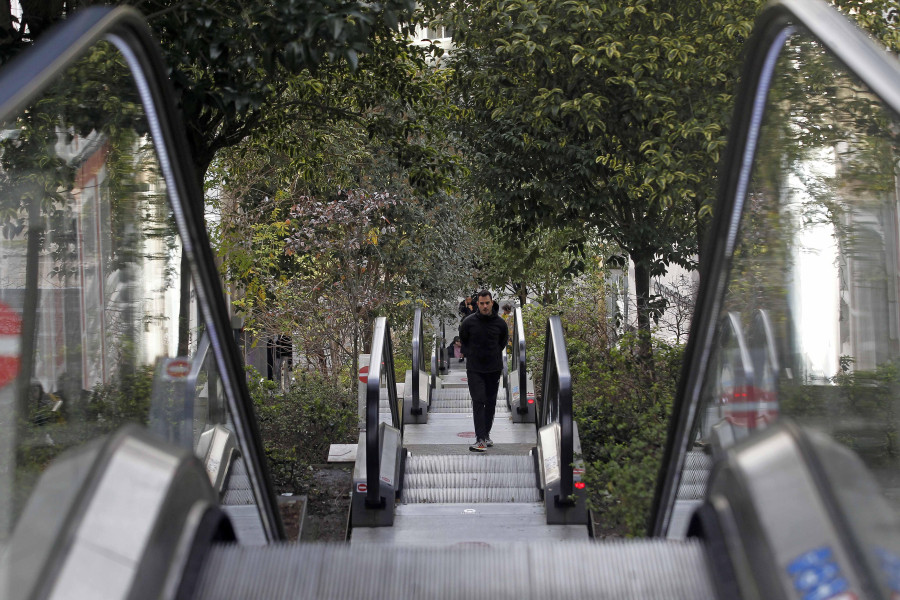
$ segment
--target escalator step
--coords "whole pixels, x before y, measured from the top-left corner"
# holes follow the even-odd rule
[[[530,455],[507,455],[461,454],[459,455],[412,455],[407,458],[406,465],[406,475],[425,473],[438,474],[465,473],[528,473],[534,476],[534,463]]]
[[[255,504],[255,500],[252,491],[248,489],[242,489],[236,490],[226,489],[221,496],[221,504],[227,506],[250,505]]]
[[[247,471],[243,459],[237,456],[231,463],[229,468],[232,476],[247,476]]]
[[[705,488],[709,474],[709,471],[696,469],[698,470],[688,470],[681,473],[681,486],[696,485],[701,485]]]
[[[432,402],[443,401],[441,400],[462,401],[471,402],[471,397],[467,388],[443,388],[433,390],[432,395]],[[498,390],[497,398],[498,404],[506,402],[506,390],[502,388]]]
[[[432,395],[432,400],[435,401],[448,400],[471,401],[468,389],[449,388],[451,389],[434,389]]]
[[[533,472],[471,472],[469,473],[424,473],[406,474],[404,480],[404,490],[411,490],[421,488],[466,488],[489,487],[526,487],[535,485],[535,477]]]
[[[531,475],[531,485],[524,487],[481,487],[449,488],[445,487],[405,489],[401,496],[401,501],[408,504],[421,503],[437,504],[460,503],[504,503],[521,502],[532,503],[541,501],[539,492],[533,481],[535,476]]]
[[[712,600],[715,596],[702,546],[697,541],[678,542],[656,539],[595,542],[573,542],[549,544],[512,544],[439,548],[431,547],[381,547],[375,552],[371,547],[342,544],[280,544],[261,547],[213,545],[202,568],[194,596],[195,600],[227,600],[241,598],[264,598],[268,600],[292,600],[301,598],[408,599],[469,600],[487,598],[494,600],[528,600],[601,598],[605,599],[636,598]]]
[[[702,500],[705,496],[707,486],[705,482],[701,484],[694,484],[682,483],[678,488],[676,496],[678,500]]]
[[[472,409],[471,402],[468,402],[464,405],[449,406],[442,404],[433,404],[429,411],[433,413],[442,413],[446,414],[455,413],[472,413]],[[495,411],[495,415],[508,415],[510,411],[508,407],[498,401]]]
[[[712,467],[712,458],[704,452],[695,450],[693,451],[689,451],[686,456],[685,469],[697,469],[710,470]]]
[[[220,496],[220,501],[222,505],[246,505],[255,504],[252,488],[243,459],[239,456],[230,462],[229,471],[224,488]]]

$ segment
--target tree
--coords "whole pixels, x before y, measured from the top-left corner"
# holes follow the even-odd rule
[[[583,235],[583,231],[576,233],[567,229],[543,228],[525,232],[514,240],[505,239],[496,226],[490,226],[485,233],[486,242],[482,247],[476,262],[476,280],[484,283],[490,288],[506,291],[518,297],[520,305],[524,306],[528,297],[536,298],[543,303],[556,303],[561,287],[582,271],[585,258],[585,248],[570,248],[569,241]],[[586,251],[592,252],[596,249],[591,245]]]
[[[298,113],[325,113],[331,108],[316,101],[315,78],[304,77],[309,96],[284,105],[278,104],[286,87],[297,84],[291,76],[312,74],[321,64],[343,62],[355,70],[360,56],[377,47],[377,55],[391,62],[398,52],[409,52],[407,35],[413,26],[415,3],[410,0],[389,0],[381,3],[320,1],[303,3],[285,2],[246,3],[233,0],[151,0],[135,4],[146,16],[161,45],[183,114],[198,176],[202,178],[218,150],[238,143],[256,127],[269,127]],[[0,13],[0,65],[39,37],[49,26],[72,12],[96,2],[53,2],[22,2],[22,19],[13,17],[10,2],[1,3],[6,10]]]
[[[284,128],[257,131],[241,145],[223,153],[215,165],[216,180],[221,181],[218,223],[214,230],[227,280],[240,296],[236,303],[248,318],[248,325],[265,335],[292,331],[295,343],[306,354],[332,357],[319,362],[323,370],[355,361],[368,336],[371,319],[421,302],[437,308],[460,287],[472,253],[465,206],[453,200],[451,177],[457,167],[453,149],[444,142],[443,114],[448,108],[440,75],[400,56],[390,68],[415,70],[419,89],[432,89],[418,98],[391,88],[391,80],[377,77],[364,56],[356,74],[334,68],[320,75],[321,96],[331,98],[344,114],[359,115],[352,119],[297,120]],[[399,112],[416,113],[417,121],[406,119],[409,130],[405,152],[397,152],[390,135],[382,137],[376,121],[402,122]],[[429,159],[407,160],[412,153]]]
[[[380,3],[323,1],[299,3],[291,2],[244,3],[233,0],[151,0],[138,4],[160,42],[183,117],[198,182],[202,183],[217,152],[240,143],[255,130],[278,128],[299,118],[360,118],[326,102],[319,94],[321,87],[315,72],[325,66],[340,64],[356,70],[361,55],[375,49],[370,55],[380,63],[374,71],[378,77],[395,77],[391,90],[405,86],[413,97],[418,93],[414,82],[405,78],[415,76],[415,71],[395,67],[396,57],[416,55],[423,61],[427,48],[411,47],[409,41],[415,7],[413,0],[389,0]],[[7,10],[0,14],[0,65],[28,45],[56,21],[88,3],[52,2],[24,2],[22,19],[13,17],[9,2],[2,4]],[[190,296],[190,275],[186,255],[182,263],[179,353],[186,353],[188,344],[187,319]],[[406,151],[411,119],[402,118],[389,122],[375,118],[370,123],[384,136],[393,134],[397,153]],[[429,157],[411,150],[405,155],[409,164]]]
[[[597,231],[601,237],[616,243],[635,263],[639,329],[649,336],[651,303],[650,280],[673,262],[692,269],[699,249],[700,229],[714,191],[715,171],[736,81],[741,43],[750,30],[757,3],[629,0],[625,2],[602,0],[501,1],[487,0],[450,13],[458,49],[451,62],[456,71],[461,102],[471,116],[460,132],[473,148],[479,189],[505,218],[499,225],[510,237],[533,227],[569,228],[576,244],[585,240],[577,231]]]

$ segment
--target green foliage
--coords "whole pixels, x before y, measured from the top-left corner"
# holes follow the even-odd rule
[[[86,416],[89,421],[95,421],[104,427],[104,431],[111,432],[125,423],[137,423],[146,425],[150,410],[151,397],[154,383],[154,365],[140,366],[135,373],[122,373],[116,382],[108,384],[100,384],[92,390],[86,409]]]
[[[896,399],[900,390],[900,367],[895,360],[883,363],[872,370],[852,370],[850,357],[841,357],[842,371],[832,379],[836,385],[805,385],[782,382],[779,390],[780,408],[782,413],[803,422],[811,420],[824,426],[834,438],[860,455],[868,466],[877,469],[893,464],[900,452],[897,427],[897,410]]]
[[[460,5],[450,16],[459,50],[452,59],[467,120],[460,122],[460,135],[471,145],[476,193],[496,207],[496,226],[511,239],[534,227],[568,228],[573,245],[593,234],[616,243],[636,264],[639,327],[649,336],[651,303],[649,280],[673,263],[692,268],[699,250],[700,228],[710,212],[707,204],[714,196],[718,157],[724,145],[740,63],[740,50],[760,3],[754,2],[554,0],[538,3],[527,0],[488,0]]]
[[[546,319],[551,314],[559,314],[562,320],[573,386],[573,403],[586,468],[585,477],[589,494],[588,503],[604,535],[644,535],[662,457],[668,423],[680,369],[682,348],[655,340],[651,363],[638,358],[640,338],[630,335],[617,340],[604,308],[605,286],[602,271],[593,271],[575,285],[565,290],[557,304],[542,306],[528,305],[525,310],[528,362],[539,390],[543,375],[540,352],[543,348]]]
[[[315,372],[294,371],[289,392],[279,393],[276,384],[259,376],[255,370],[248,368],[248,381],[273,482],[278,491],[302,492],[308,481],[311,465],[324,463],[331,443],[355,443],[356,425],[356,398],[342,386]]]
[[[588,505],[596,512],[602,530],[630,535],[644,535],[660,467],[681,359],[681,347],[671,347],[657,341],[651,364],[636,359],[638,344],[637,338],[625,338],[614,347],[601,352],[590,368],[595,374],[592,382],[579,398],[577,414],[585,458],[589,466],[586,472],[586,480],[591,493]]]
[[[307,355],[326,354],[335,372],[365,351],[374,317],[398,315],[408,320],[406,305],[414,302],[437,308],[457,291],[468,272],[472,245],[467,206],[454,200],[451,188],[457,160],[440,123],[449,110],[441,74],[426,68],[419,55],[400,55],[389,65],[384,57],[364,57],[356,74],[333,67],[319,71],[316,101],[331,106],[320,118],[293,120],[281,127],[260,129],[235,148],[223,151],[211,170],[219,184],[213,238],[223,259],[222,270],[249,328],[264,336],[290,332],[300,352]],[[307,101],[302,90],[291,89],[287,95],[303,107]],[[406,128],[399,146],[394,127]]]
[[[491,289],[502,290],[517,296],[522,304],[527,297],[535,297],[546,303],[556,302],[558,290],[584,269],[585,261],[592,258],[597,249],[594,245],[586,247],[580,242],[585,236],[584,232],[570,228],[558,230],[546,228],[525,232],[511,240],[506,238],[498,227],[490,225],[485,232],[485,242],[480,245],[475,264],[475,280],[483,283]]]

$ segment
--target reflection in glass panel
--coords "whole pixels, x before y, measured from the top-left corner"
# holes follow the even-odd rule
[[[898,260],[900,253],[898,222],[898,135],[900,124],[865,87],[808,38],[796,36],[783,48],[774,74],[729,279],[717,344],[704,385],[699,436],[703,442],[738,438],[784,414],[819,429],[855,450],[872,470],[895,508],[900,509],[900,447],[898,443],[900,342]]]
[[[0,389],[0,540],[7,536],[42,469],[61,452],[131,422],[144,424],[171,440],[192,446],[206,420],[203,387],[212,377],[205,368],[195,385],[186,386],[198,329],[196,310],[181,276],[181,248],[148,126],[133,78],[116,47],[104,42],[94,47],[33,104],[0,124]]]

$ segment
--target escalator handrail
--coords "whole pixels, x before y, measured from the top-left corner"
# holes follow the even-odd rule
[[[235,432],[241,444],[248,475],[256,497],[266,539],[270,542],[285,539],[285,533],[269,474],[241,359],[231,329],[220,278],[205,225],[203,194],[198,177],[194,174],[186,132],[159,48],[143,16],[133,8],[122,6],[113,8],[97,6],[79,10],[4,67],[0,96],[0,121],[21,110],[49,85],[58,80],[63,70],[83,55],[91,45],[102,39],[108,39],[123,53],[135,78],[148,120],[179,233],[192,270],[199,310],[220,368],[220,374],[231,408]]]
[[[419,397],[420,372],[424,370],[425,362],[425,353],[423,312],[421,307],[415,309],[413,326],[412,349],[412,399],[411,414],[417,415],[421,413],[420,403],[423,399]]]
[[[520,398],[519,405],[517,409],[520,414],[524,414],[528,412],[527,379],[527,367],[526,346],[524,330],[524,321],[521,307],[517,307],[514,312],[514,324],[512,354],[513,371],[518,370],[518,379]]]
[[[560,425],[560,435],[559,462],[560,470],[560,502],[573,495],[574,491],[573,465],[574,461],[574,428],[572,382],[561,321],[559,315],[553,315],[548,318],[545,339],[543,396],[540,408],[540,418],[535,420],[537,428],[557,421]]]
[[[381,505],[379,494],[380,460],[381,454],[379,428],[379,409],[382,379],[386,384],[393,425],[402,432],[401,414],[398,406],[390,328],[386,317],[378,317],[375,323],[370,356],[369,371],[366,387],[366,476],[367,480],[366,503],[371,506]]]
[[[436,350],[437,354],[437,363],[438,373],[444,373],[449,367],[446,361],[447,359],[444,350],[446,343],[445,323],[442,316],[441,321],[441,326],[440,331],[436,334],[437,342],[437,346]]]
[[[434,339],[434,350],[431,359],[431,367],[430,388],[435,389],[441,372],[439,367],[441,359],[442,349],[439,334],[435,334]]]
[[[731,127],[731,131],[719,169],[719,186],[713,220],[708,230],[707,250],[701,259],[700,280],[704,283],[699,292],[684,355],[663,457],[651,511],[648,533],[653,536],[665,536],[669,526],[701,398],[702,379],[709,361],[721,310],[728,269],[733,251],[765,106],[769,82],[777,55],[785,38],[800,23],[834,56],[862,81],[892,110],[900,115],[900,91],[896,86],[900,73],[896,61],[831,6],[812,0],[774,0],[758,16],[751,35],[745,47],[745,57]]]
[[[192,360],[191,369],[184,382],[184,406],[183,423],[192,423],[194,416],[194,407],[196,399],[196,387],[206,362],[210,349],[209,335],[205,332],[201,335],[196,352]],[[193,445],[193,432],[191,427],[187,427],[188,430],[183,429],[181,433],[182,437],[187,436],[188,443]],[[209,424],[209,419],[207,414],[206,422],[203,423],[203,427]]]

